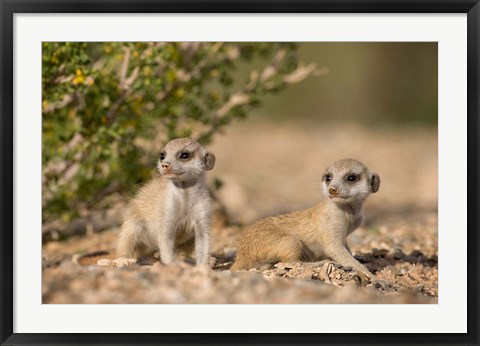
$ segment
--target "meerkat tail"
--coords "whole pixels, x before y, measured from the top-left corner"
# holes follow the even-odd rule
[[[99,259],[116,259],[115,255],[107,251],[96,251],[94,252],[88,253],[83,255],[79,257],[77,261],[79,264],[84,266],[89,265],[96,265]]]
[[[118,256],[123,257],[133,257],[139,244],[138,243],[138,237],[142,230],[142,226],[135,220],[128,220],[123,223],[121,232],[117,242],[117,252]]]

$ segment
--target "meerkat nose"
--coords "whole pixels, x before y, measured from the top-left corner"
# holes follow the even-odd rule
[[[171,165],[169,163],[163,162],[162,161],[162,165],[161,163],[162,168],[167,169],[167,170],[170,169]]]
[[[329,193],[332,195],[336,195],[338,193],[338,189],[334,187],[330,187],[329,189]]]

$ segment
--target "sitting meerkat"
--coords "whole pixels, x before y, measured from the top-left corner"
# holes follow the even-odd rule
[[[205,150],[196,140],[185,138],[181,138],[169,141],[161,151],[157,167],[160,175],[147,183],[139,191],[131,203],[124,220],[117,246],[118,255],[125,257],[138,257],[151,256],[154,252],[159,251],[161,263],[169,264],[175,261],[175,250],[192,251],[194,245],[197,265],[207,264],[209,259],[209,235],[211,220],[211,199],[205,183],[205,171],[213,169],[215,162],[215,157],[213,153]]]
[[[232,267],[232,271],[254,268],[260,268],[280,262],[315,261],[330,258],[344,266],[349,266],[371,279],[374,278],[373,274],[353,257],[346,243],[346,237],[363,223],[364,219],[362,209],[365,200],[369,194],[377,192],[381,183],[378,174],[372,172],[361,162],[351,159],[342,159],[331,164],[326,170],[322,179],[322,189],[327,199],[309,209],[267,218],[259,221],[250,226],[243,234],[238,250],[236,259]]]

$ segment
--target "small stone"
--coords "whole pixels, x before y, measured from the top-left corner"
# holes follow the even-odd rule
[[[359,261],[359,262],[364,263],[368,262],[367,256],[358,254],[353,257]]]
[[[127,258],[121,257],[123,258],[119,258],[112,261],[112,264],[118,267],[127,266],[129,266],[134,264],[138,261],[134,258]]]
[[[404,258],[406,256],[403,252],[403,251],[399,249],[400,250],[396,250],[393,255],[393,258],[397,260]]]
[[[79,254],[73,254],[71,259],[73,263],[78,263],[78,259],[82,256]]]
[[[388,252],[388,250],[374,248],[372,251],[372,255],[375,257],[380,257],[385,256]]]
[[[404,256],[406,257],[402,258],[402,261],[411,263],[414,264],[412,263],[417,263],[417,258],[418,257],[414,256],[408,255],[410,256]]]
[[[100,266],[107,266],[111,265],[112,261],[109,259],[100,259],[97,261],[97,265]]]

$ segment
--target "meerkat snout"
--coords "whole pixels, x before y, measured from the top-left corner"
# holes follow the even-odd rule
[[[336,203],[342,203],[356,201],[363,201],[370,193],[374,193],[378,191],[380,183],[380,179],[378,174],[372,172],[362,163],[356,160],[350,159],[343,159],[334,162],[326,169],[322,180],[324,195]]]
[[[329,189],[329,194],[332,195],[336,195],[338,191],[337,188],[331,187]]]

